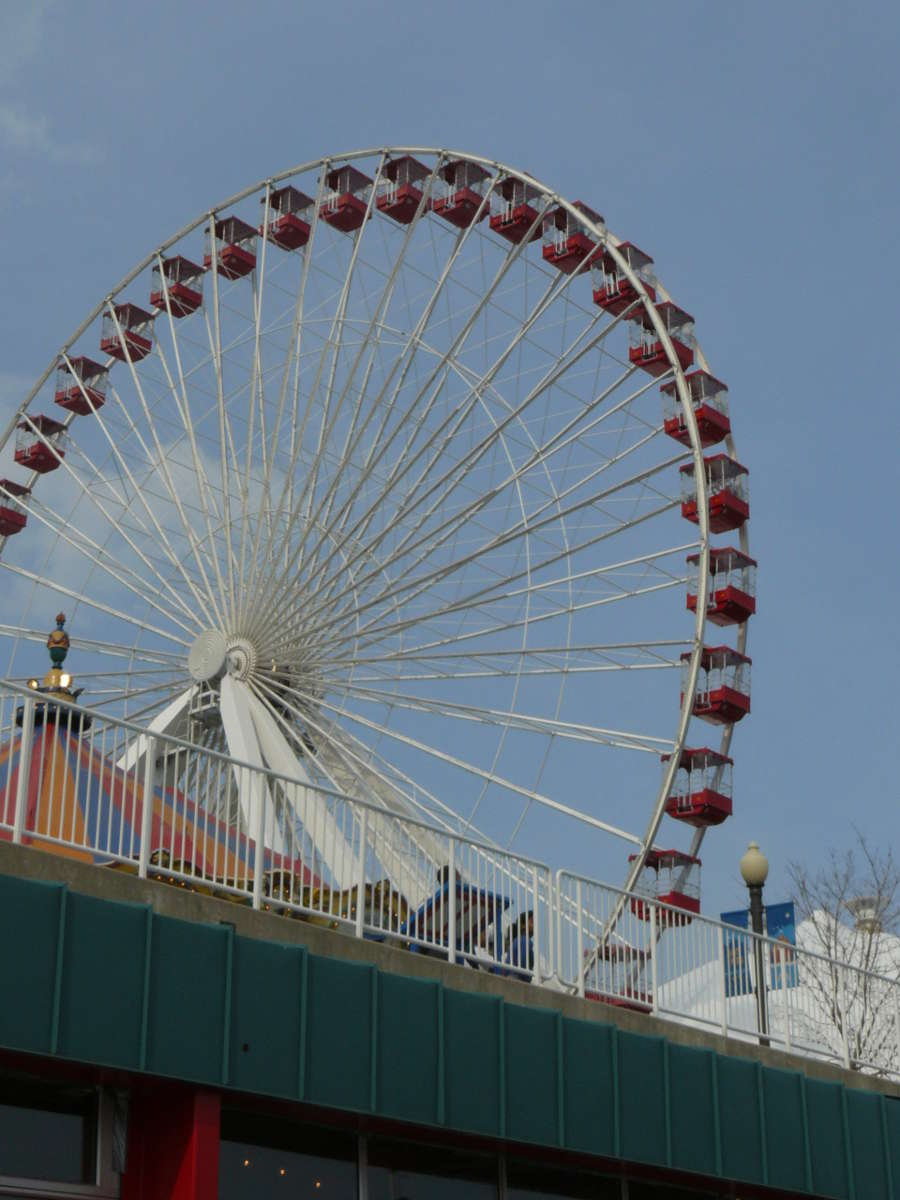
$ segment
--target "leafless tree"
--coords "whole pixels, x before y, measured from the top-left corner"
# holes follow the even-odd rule
[[[798,919],[803,922],[803,947],[826,957],[830,963],[805,958],[804,983],[810,990],[812,999],[834,1031],[833,1050],[848,1059],[851,1067],[879,1071],[900,1069],[900,922],[900,870],[891,849],[877,849],[856,829],[854,846],[843,851],[829,850],[825,864],[814,870],[793,861],[787,871],[794,888]],[[852,969],[841,969],[833,964],[846,964]]]

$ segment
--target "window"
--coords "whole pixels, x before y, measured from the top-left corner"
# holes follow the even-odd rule
[[[222,1114],[219,1166],[219,1200],[268,1200],[277,1196],[281,1200],[292,1200],[296,1197],[315,1197],[319,1200],[357,1200],[357,1160],[355,1135],[234,1110],[224,1110]]]
[[[459,1152],[447,1147],[410,1142],[390,1141],[372,1138],[368,1143],[368,1200],[455,1200],[464,1196],[468,1200],[498,1200],[497,1157]]]
[[[27,1077],[5,1076],[0,1079],[0,1182],[32,1180],[53,1183],[94,1184],[97,1177],[97,1138],[100,1094],[93,1088],[50,1085]]]
[[[509,1159],[507,1166],[507,1200],[567,1200],[572,1197],[581,1200],[619,1200],[621,1193],[620,1180],[598,1175],[588,1171],[550,1167],[524,1160]]]

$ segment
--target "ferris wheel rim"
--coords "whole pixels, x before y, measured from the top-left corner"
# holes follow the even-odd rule
[[[112,301],[171,247],[208,222],[213,224],[218,213],[265,189],[267,203],[272,186],[318,168],[323,176],[326,167],[381,155],[382,163],[388,155],[415,154],[434,156],[437,165],[452,158],[479,164],[507,177],[518,180],[539,191],[548,204],[558,205],[587,229],[608,252],[639,295],[667,355],[690,439],[698,494],[699,554],[699,580],[693,639],[691,664],[688,685],[684,691],[670,766],[661,786],[641,843],[642,851],[626,882],[629,887],[640,870],[662,820],[681,750],[686,744],[703,645],[708,597],[709,532],[705,474],[702,468],[703,451],[683,371],[668,330],[656,310],[656,302],[648,294],[643,280],[632,268],[606,229],[553,189],[531,175],[489,157],[444,148],[416,146],[372,147],[313,159],[273,175],[233,194],[169,237],[135,267],[104,298],[65,343],[20,406],[0,443],[5,445],[23,414],[28,418],[28,407],[61,359],[68,361],[70,349],[104,310],[112,310]],[[734,726],[725,726],[722,736],[723,752],[727,752]],[[746,624],[738,629],[738,648],[742,653],[747,639]],[[740,531],[742,549],[749,545],[745,526]],[[697,846],[704,840],[702,828],[694,839]],[[218,272],[212,271],[214,290]],[[734,447],[729,436],[729,453]],[[700,362],[706,365],[701,351]]]

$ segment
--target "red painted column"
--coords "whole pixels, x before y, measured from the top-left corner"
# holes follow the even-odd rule
[[[122,1179],[122,1200],[217,1200],[220,1120],[220,1099],[217,1093],[176,1089],[155,1089],[147,1092],[133,1093],[129,1111],[126,1171]]]

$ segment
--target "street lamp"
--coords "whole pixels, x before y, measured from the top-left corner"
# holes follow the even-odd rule
[[[757,1012],[760,1045],[768,1045],[767,986],[764,964],[763,933],[763,913],[762,890],[768,874],[769,864],[756,842],[750,842],[747,850],[740,860],[741,875],[749,890],[751,929],[758,936],[753,939],[755,952]]]

